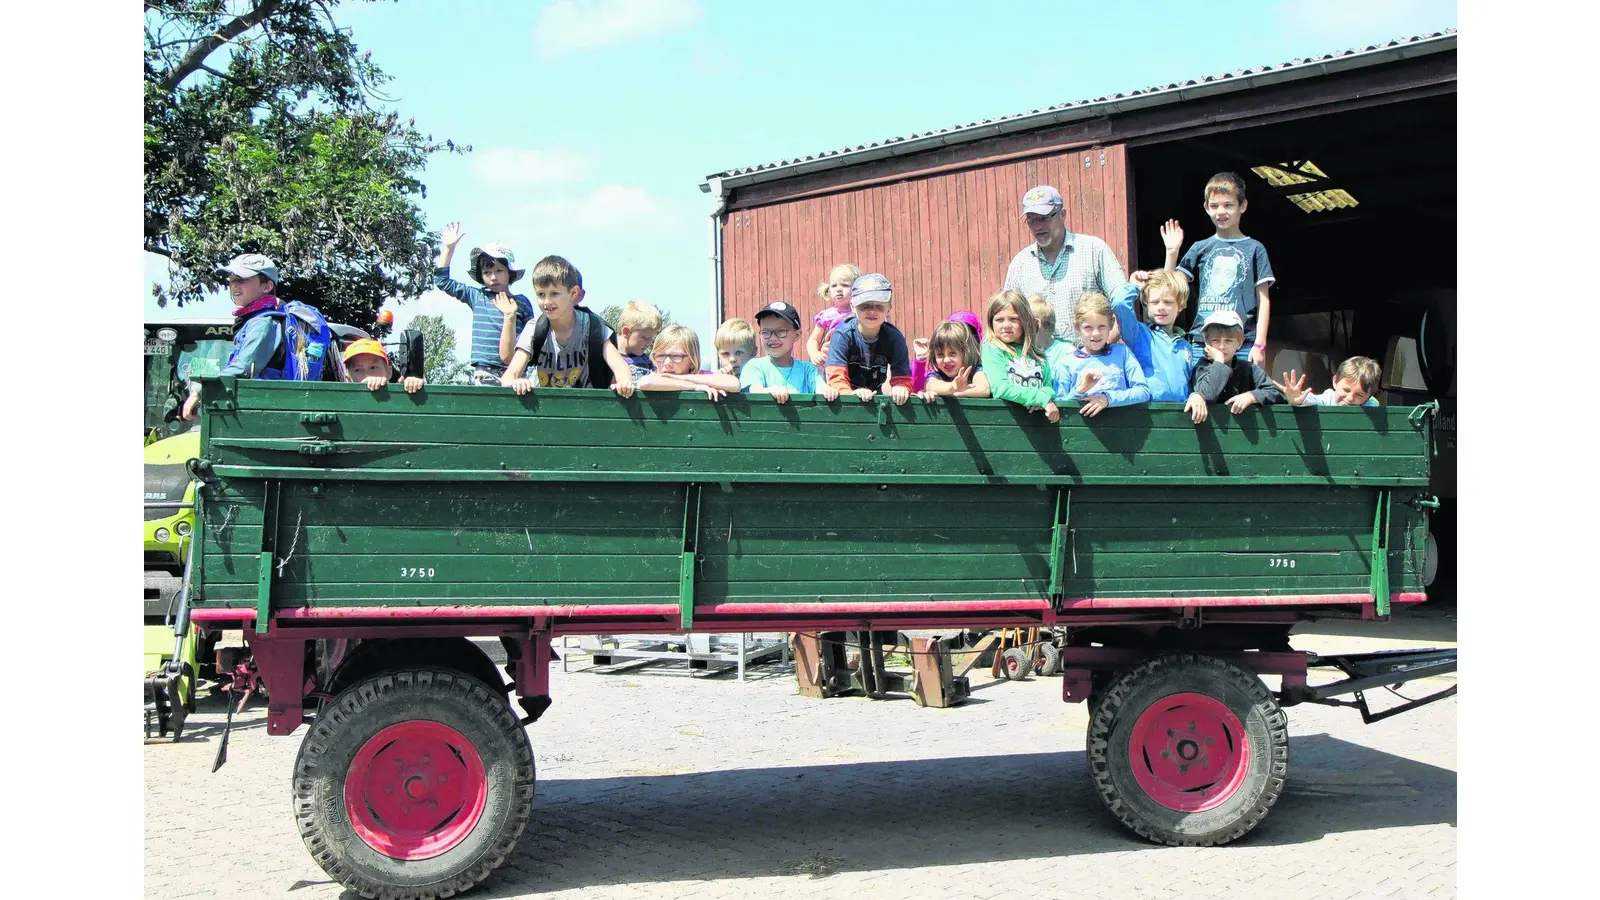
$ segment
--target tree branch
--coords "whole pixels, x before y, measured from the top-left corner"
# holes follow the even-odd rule
[[[159,85],[164,91],[172,92],[190,75],[200,70],[208,56],[217,49],[251,28],[260,24],[278,10],[284,0],[260,0],[259,4],[250,12],[240,16],[200,41],[188,50],[176,66],[161,78]]]

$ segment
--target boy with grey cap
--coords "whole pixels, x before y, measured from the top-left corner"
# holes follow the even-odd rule
[[[1207,403],[1223,401],[1236,416],[1252,405],[1265,405],[1284,402],[1284,395],[1260,366],[1239,355],[1244,338],[1244,323],[1238,313],[1230,309],[1219,309],[1207,315],[1200,329],[1205,343],[1205,356],[1194,369],[1192,391]],[[1207,407],[1201,403],[1185,407],[1196,424],[1207,419]]]
[[[499,386],[508,361],[500,356],[500,337],[505,319],[513,319],[514,333],[520,333],[532,315],[533,305],[525,295],[509,293],[509,286],[525,275],[525,270],[516,267],[514,255],[504,244],[492,242],[473,248],[469,257],[469,275],[481,288],[451,280],[449,270],[455,247],[465,235],[459,223],[449,223],[442,231],[442,246],[433,281],[435,287],[468,305],[472,309],[473,320],[470,361],[474,369],[473,384]]]
[[[1127,280],[1120,262],[1107,244],[1098,237],[1067,232],[1061,194],[1052,186],[1040,185],[1029,190],[1022,198],[1022,217],[1036,241],[1016,254],[1008,266],[1002,290],[1014,290],[1026,297],[1040,294],[1056,313],[1056,338],[1069,342],[1073,340],[1074,311],[1077,297],[1088,291],[1097,291],[1108,297],[1113,297]]]

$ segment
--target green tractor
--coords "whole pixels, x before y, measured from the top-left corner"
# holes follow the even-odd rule
[[[145,322],[144,511],[145,602],[144,607],[145,737],[180,737],[186,715],[193,710],[203,662],[209,658],[211,641],[195,630],[175,627],[180,624],[184,568],[194,544],[194,485],[188,473],[188,462],[199,454],[199,434],[196,423],[182,421],[179,414],[193,375],[215,372],[233,349],[233,319]]]
[[[234,320],[226,319],[145,322],[145,464],[144,525],[145,589],[144,640],[146,737],[180,738],[185,717],[194,710],[198,683],[202,680],[228,682],[249,692],[261,693],[260,680],[250,676],[250,661],[239,653],[220,669],[213,658],[218,636],[189,628],[185,613],[186,569],[199,536],[195,531],[195,486],[188,464],[199,455],[198,423],[184,421],[179,415],[193,376],[214,374],[225,363],[233,347]],[[422,375],[425,368],[422,333],[409,329],[384,342],[397,376]],[[330,323],[340,350],[354,340],[373,336],[360,328]]]

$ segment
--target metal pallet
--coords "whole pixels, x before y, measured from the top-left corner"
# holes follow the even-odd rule
[[[686,661],[691,669],[706,669],[708,674],[736,667],[739,682],[744,682],[746,665],[779,654],[783,663],[789,662],[789,643],[786,636],[751,633],[728,634],[687,633],[675,635],[653,635],[631,634],[580,636],[575,648],[571,636],[562,637],[563,650],[578,649],[591,657],[592,667],[612,665],[614,660],[656,661]],[[571,653],[562,653],[562,671],[567,672]],[[671,649],[673,645],[683,645],[683,650]]]

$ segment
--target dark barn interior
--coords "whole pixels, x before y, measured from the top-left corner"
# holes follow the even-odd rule
[[[1456,234],[1456,96],[1453,92],[1176,140],[1156,140],[1128,148],[1134,208],[1132,268],[1155,269],[1164,263],[1159,227],[1170,217],[1180,220],[1186,244],[1215,232],[1203,209],[1203,185],[1216,171],[1233,171],[1246,181],[1248,203],[1241,230],[1265,244],[1277,281],[1272,287],[1271,343],[1322,356],[1322,366],[1310,366],[1315,388],[1329,387],[1332,367],[1349,355],[1371,356],[1384,366],[1386,402],[1412,403],[1439,398],[1450,426],[1437,460],[1436,493],[1445,500],[1433,527],[1442,555],[1438,579],[1429,592],[1453,604],[1455,488],[1454,449]],[[1272,375],[1307,356],[1293,353],[1268,360]],[[1412,357],[1395,347],[1395,338],[1414,340]]]

